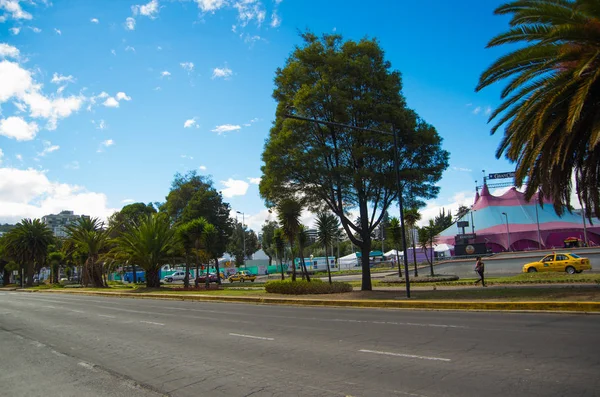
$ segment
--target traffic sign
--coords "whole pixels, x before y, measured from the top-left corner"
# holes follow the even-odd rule
[[[514,178],[515,174],[515,172],[506,172],[502,173],[495,173],[489,174],[488,179],[503,179]]]
[[[457,223],[457,227],[460,228],[469,227],[469,222],[467,221],[460,221],[458,222]]]

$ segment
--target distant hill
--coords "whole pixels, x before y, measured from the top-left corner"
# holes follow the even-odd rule
[[[0,224],[0,232],[7,232],[14,228],[15,226],[16,225],[6,224]]]

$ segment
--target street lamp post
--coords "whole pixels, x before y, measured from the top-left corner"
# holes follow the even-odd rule
[[[410,283],[408,271],[408,265],[405,224],[403,210],[402,186],[400,180],[398,152],[399,150],[397,136],[395,129],[392,124],[392,132],[378,130],[353,126],[345,124],[315,119],[307,118],[289,114],[284,115],[284,117],[292,119],[337,127],[347,128],[391,136],[393,136],[394,148],[394,167],[396,171],[397,192],[399,204],[399,214],[402,231],[402,238],[404,250],[404,255],[405,281],[407,298],[410,298]]]
[[[538,238],[539,250],[543,249],[542,248],[542,244],[540,228],[539,219],[538,208],[540,201],[539,197],[539,193],[538,191],[538,196],[535,204],[536,218],[537,230]]]
[[[508,251],[511,251],[510,246],[510,234],[509,229],[508,216],[506,212],[502,212],[502,215],[504,215],[506,219],[507,238],[507,243],[508,241],[507,247]]]
[[[245,264],[246,255],[245,236],[245,216],[244,212],[237,211],[235,212],[242,215],[242,221],[243,241],[243,265],[244,269],[246,269]]]

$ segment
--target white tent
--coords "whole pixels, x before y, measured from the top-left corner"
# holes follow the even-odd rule
[[[442,243],[444,244],[437,244],[434,248],[434,253],[435,251],[437,257],[447,258],[452,256],[451,250],[454,250],[454,246],[447,244]]]
[[[395,250],[391,250],[385,253],[384,256],[387,259],[392,259],[396,257],[396,250],[394,249]],[[403,251],[398,251],[398,255],[401,257],[403,257]]]
[[[338,260],[340,270],[345,269],[351,269],[360,266],[360,264],[355,253],[352,253],[348,255],[340,258]]]

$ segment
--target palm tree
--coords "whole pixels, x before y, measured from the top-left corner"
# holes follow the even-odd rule
[[[184,287],[189,288],[190,260],[197,264],[196,268],[198,269],[199,264],[197,259],[197,255],[193,255],[200,247],[203,232],[208,223],[205,218],[200,217],[180,225],[177,229],[178,238],[180,239],[185,253],[185,259],[186,273],[184,279]],[[198,273],[197,269],[196,273]]]
[[[7,233],[4,239],[4,244],[7,255],[12,258],[18,263],[26,268],[27,286],[32,286],[34,273],[35,269],[45,263],[49,246],[53,244],[55,240],[53,233],[40,219],[24,219]]]
[[[401,265],[399,257],[399,250],[402,243],[402,230],[400,221],[395,216],[389,221],[388,231],[396,252],[396,260],[398,265],[399,277],[402,277]]]
[[[326,259],[329,283],[332,284],[332,281],[328,253],[328,248],[332,246],[333,241],[338,235],[340,225],[338,217],[332,213],[322,212],[317,214],[316,222],[317,230],[317,241],[324,246]]]
[[[87,258],[83,266],[83,284],[87,286],[90,282],[95,287],[100,288],[106,286],[103,279],[103,262],[98,260],[101,253],[105,252],[108,248],[110,241],[110,230],[105,228],[103,222],[98,218],[81,217],[74,223],[66,227],[68,238],[72,240],[74,244],[87,253]]]
[[[519,187],[528,176],[525,194],[528,199],[541,188],[545,196],[551,199],[558,214],[570,203],[571,175],[575,175],[577,190],[586,206],[588,218],[593,212],[600,218],[600,175],[597,171],[600,160],[600,58],[597,54],[600,50],[600,7],[597,0],[520,0],[512,1],[497,8],[495,14],[512,15],[510,30],[495,37],[488,44],[488,48],[508,44],[518,49],[501,57],[482,73],[476,91],[511,77],[501,95],[504,101],[490,116],[489,120],[498,119],[491,130],[494,134],[501,126],[505,126],[504,136],[496,153],[497,158],[503,154],[516,164],[515,182]]]
[[[291,199],[283,199],[277,206],[277,210],[279,222],[282,226],[282,230],[290,245],[290,249],[292,253],[292,281],[296,281],[296,266],[294,260],[294,242],[296,239],[300,224],[300,218],[302,211],[302,206],[298,201]]]
[[[306,276],[306,279],[309,283],[311,280],[305,263],[304,256],[304,250],[307,246],[309,241],[309,236],[306,227],[303,225],[299,225],[298,235],[297,236],[298,250],[300,258],[302,270],[303,271],[302,276],[303,280]]]
[[[278,228],[274,230],[273,240],[276,252],[280,262],[281,278],[283,280],[285,279],[283,267],[283,259],[285,251],[285,244],[284,235],[282,229]]]
[[[417,208],[412,208],[404,210],[404,216],[405,222],[408,227],[411,231],[415,229],[417,222],[421,220],[421,215]],[[411,233],[411,237],[413,250],[414,270],[414,276],[418,278],[418,273],[416,255],[416,243],[414,233]]]
[[[181,249],[178,234],[175,229],[171,227],[171,223],[168,217],[161,213],[149,215],[140,221],[139,225],[127,225],[125,230],[116,238],[113,241],[115,245],[111,251],[121,255],[126,256],[131,263],[136,263],[146,271],[146,286],[149,288],[160,288],[159,270],[165,264],[169,263],[173,256],[173,253]]]

